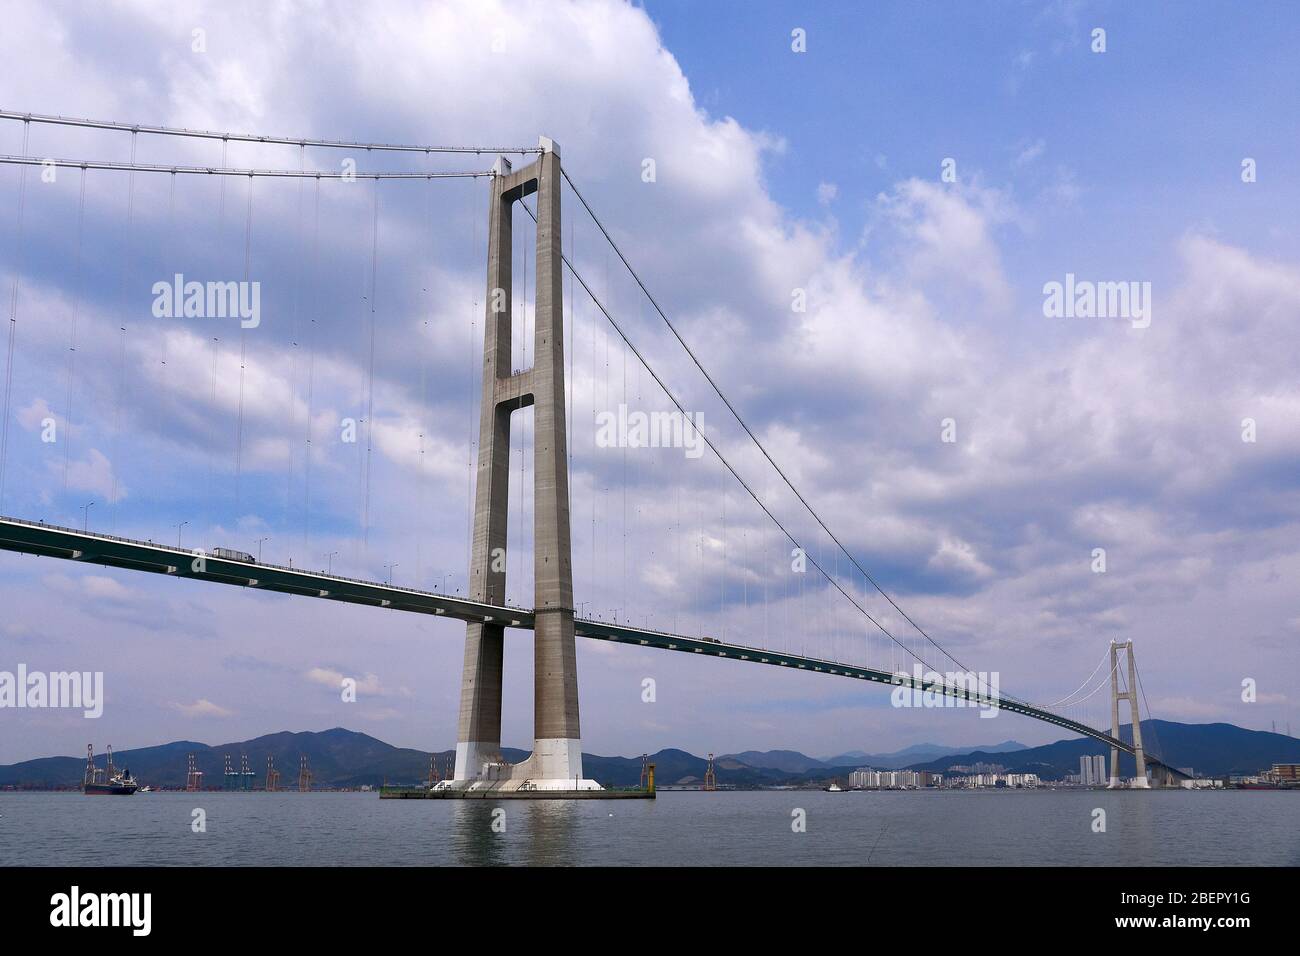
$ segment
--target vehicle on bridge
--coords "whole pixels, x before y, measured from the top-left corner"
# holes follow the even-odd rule
[[[251,554],[236,550],[219,547],[214,547],[211,551],[211,556],[226,560],[238,561],[246,563],[256,563],[255,558]]]

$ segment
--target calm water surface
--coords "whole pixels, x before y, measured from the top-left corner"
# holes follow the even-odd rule
[[[158,793],[90,800],[80,794],[0,793],[0,865],[84,865],[89,862],[125,865],[634,865],[1116,865],[1300,865],[1300,792],[937,791],[939,792],[662,792],[655,801],[481,802],[380,800],[374,793]],[[191,832],[194,808],[206,810],[207,833]],[[792,810],[806,811],[807,832],[791,832]],[[1107,833],[1092,832],[1093,810],[1105,809]],[[493,833],[493,809],[505,809],[505,833]]]

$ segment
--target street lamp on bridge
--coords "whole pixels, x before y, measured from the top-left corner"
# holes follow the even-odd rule
[[[87,503],[83,507],[83,533],[88,532],[88,509],[96,503],[92,501]]]

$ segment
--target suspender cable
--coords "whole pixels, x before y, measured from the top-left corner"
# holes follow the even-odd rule
[[[207,501],[210,523],[216,520],[217,513],[215,487],[215,456],[214,452],[215,442],[209,444]],[[226,185],[224,176],[219,182],[218,220],[216,230],[216,248],[221,249],[223,237]],[[215,414],[216,406],[217,358],[219,339],[214,336],[212,342],[210,381],[210,395],[211,407]],[[221,166],[225,168],[228,156],[228,141],[222,139]]]
[[[422,586],[422,531],[426,524],[428,512],[427,500],[428,482],[425,469],[425,434],[429,416],[428,399],[428,372],[432,350],[430,319],[433,313],[433,299],[432,290],[436,277],[435,263],[437,253],[436,234],[433,215],[433,191],[431,182],[425,196],[425,216],[429,229],[429,274],[425,291],[426,297],[426,310],[422,325],[423,342],[420,357],[420,405],[418,429],[417,467],[416,476],[419,506],[419,518],[412,523],[415,536],[416,560],[416,587]],[[443,518],[439,525],[445,527],[445,512],[439,511]]]
[[[219,230],[224,221],[224,214],[226,185],[224,177],[220,182],[219,217]],[[222,150],[221,167],[226,168],[228,152],[228,142],[223,139]]]
[[[74,300],[70,323],[66,392],[65,400],[64,469],[64,491],[67,492],[70,463],[70,446],[74,372],[77,339],[76,338],[78,321],[82,302],[82,263],[84,228],[84,214],[87,172],[82,170],[80,178],[77,223],[77,233],[73,289]]]
[[[0,511],[3,507],[7,462],[7,452],[11,403],[13,369],[16,344],[16,322],[18,294],[24,250],[23,239],[27,169],[19,170],[18,194],[15,238],[14,273],[11,290],[7,336],[6,369],[5,375],[3,421],[0,427]],[[24,123],[22,151],[27,152],[31,124]]]
[[[320,179],[315,181],[313,205],[312,263],[311,267],[312,289],[311,317],[308,327],[308,356],[307,399],[304,430],[303,537],[304,554],[309,554],[309,519],[312,452],[312,420],[314,408],[314,356],[315,330],[320,301],[319,280]]]
[[[167,227],[164,237],[164,243],[159,250],[159,274],[167,273],[166,263],[167,253],[176,246],[175,223],[175,199],[176,177],[173,173],[169,178]],[[168,355],[166,329],[162,337],[162,355],[161,362],[165,385],[167,382],[167,359]]]
[[[242,447],[247,346],[246,337],[247,330],[241,321],[240,342],[240,359],[236,446],[235,505],[239,508],[242,474]],[[252,217],[253,213],[253,179],[249,177],[247,194],[244,263],[244,282],[247,289],[250,280]]]
[[[774,460],[771,455],[704,367],[650,292],[575,185],[567,170],[562,167],[561,172],[565,180],[651,304],[696,366],[742,428],[808,512],[843,553],[895,610],[933,646],[964,671],[970,670],[941,646],[908,615],[844,546]]]
[[[284,523],[286,528],[290,527],[294,478],[294,454],[296,425],[296,415],[301,369],[301,291],[303,271],[303,233],[302,218],[303,196],[303,180],[299,179],[297,185],[296,205],[294,223],[294,261],[299,280],[293,286],[292,325],[292,341],[290,419],[286,443],[287,453],[285,483]],[[305,148],[300,148],[300,168],[305,168]]]
[[[214,451],[215,443],[209,441],[207,461],[208,466],[207,485],[205,491],[205,501],[207,508],[207,516],[210,524],[214,521],[216,516],[214,488]],[[219,341],[219,337],[213,336],[211,340],[210,361],[210,387],[209,394],[210,408],[216,409],[216,382],[217,356]]]
[[[1152,747],[1144,747],[1145,750],[1155,755],[1160,760],[1160,745],[1159,738],[1154,725],[1154,715],[1149,705],[1141,679],[1140,671],[1134,662],[1134,672],[1137,679],[1138,688],[1143,704],[1146,708],[1148,717],[1151,721],[1150,732]],[[1127,653],[1132,654],[1132,647],[1131,643]]]
[[[372,221],[372,246],[369,309],[369,361],[367,375],[366,436],[363,496],[363,543],[368,546],[369,517],[373,437],[374,375],[376,338],[377,256],[379,216],[379,184],[377,179],[374,186]]]
[[[125,360],[127,328],[123,325],[120,329],[121,334],[119,354],[117,395],[115,406],[112,446],[113,450],[113,462],[110,501],[112,518],[111,527],[115,534],[117,527],[117,518],[118,456],[120,441],[120,423],[125,385]]]
[[[118,453],[120,448],[120,425],[126,380],[125,371],[126,327],[122,326],[118,383],[115,407],[112,443],[110,508],[113,531],[117,529],[117,517],[118,483],[121,464]],[[127,231],[122,264],[121,291],[125,310],[127,300],[126,283],[130,265],[130,245],[133,229],[134,189],[134,171],[129,171],[128,176],[127,217]],[[131,143],[131,163],[135,162],[137,138],[133,133]]]
[[[722,530],[721,571],[719,575],[720,599],[720,613],[719,624],[722,639],[726,641],[726,625],[725,621],[726,603],[726,578],[728,569],[727,562],[727,532],[726,501],[727,495],[725,483],[722,488],[721,518]]]

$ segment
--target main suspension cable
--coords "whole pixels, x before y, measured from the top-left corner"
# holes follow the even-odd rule
[[[934,670],[929,664],[895,636],[848,593],[794,537],[750,487],[720,450],[702,429],[696,427],[697,432],[709,448],[770,519],[815,568],[862,614],[884,634],[907,653],[928,669]],[[682,403],[632,342],[622,328],[561,249],[561,258],[574,277],[624,342],[650,374],[686,420],[690,420]],[[535,222],[537,217],[525,202],[519,203]]]
[[[565,169],[561,166],[561,173],[588,214],[614,250],[632,277],[685,351],[736,420],[808,512],[857,569],[903,618],[933,646],[964,671],[970,670],[939,644],[909,616],[847,549],[793,484],[705,368],[660,306],[578,189]]]
[[[90,160],[78,160],[5,154],[0,156],[0,164],[30,166],[113,170],[137,172],[161,172],[185,174],[277,178],[305,178],[350,180],[355,179],[410,179],[481,178],[495,175],[492,170],[474,171],[363,171],[359,170],[343,171],[239,168],[154,164]]]
[[[0,110],[0,119],[65,126],[170,136],[254,143],[353,149],[375,151],[432,153],[487,153],[528,154],[543,152],[541,147],[444,146],[371,143],[213,131],[174,127],[145,125],[111,121]]]
[[[1080,685],[1064,697],[1052,703],[1034,705],[1046,709],[1067,705],[1075,702],[1071,699],[1088,685],[1104,664],[1110,652],[1109,646],[1094,669]],[[1112,676],[1118,664],[1118,656],[1111,672]],[[1091,697],[1091,693],[1084,698]],[[1109,674],[1107,680],[1111,679]]]

